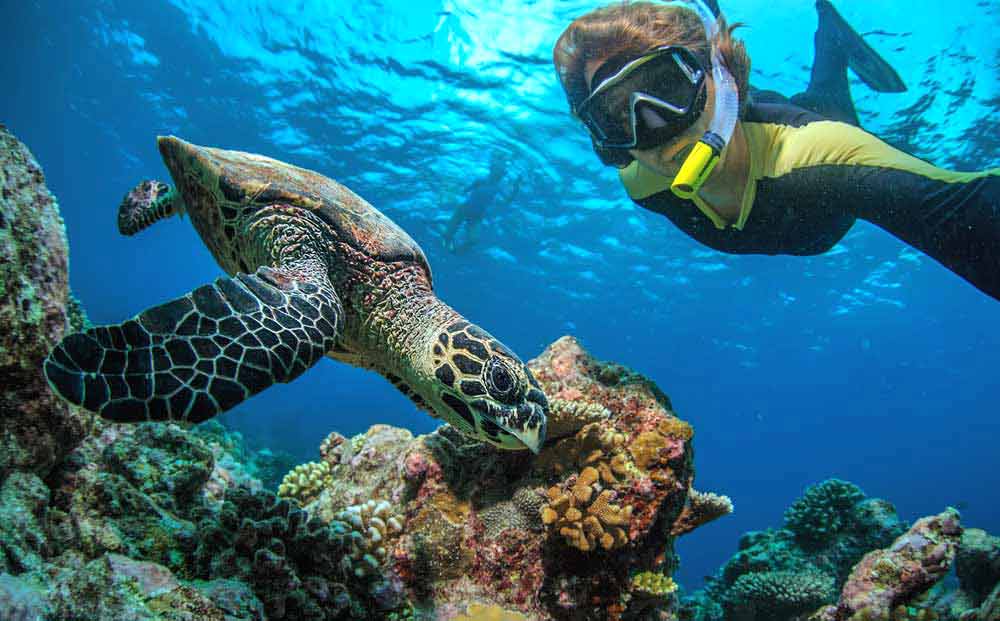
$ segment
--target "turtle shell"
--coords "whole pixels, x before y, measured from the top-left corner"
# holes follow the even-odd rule
[[[431,277],[429,264],[421,248],[403,229],[369,203],[346,187],[318,173],[257,154],[194,145],[173,137],[161,137],[158,142],[164,160],[181,192],[192,220],[204,238],[213,236],[206,228],[218,231],[222,222],[213,221],[227,219],[225,206],[231,211],[252,211],[268,205],[281,204],[307,209],[330,226],[338,240],[381,262],[415,262]]]

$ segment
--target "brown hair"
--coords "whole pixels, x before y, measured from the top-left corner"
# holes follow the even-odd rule
[[[661,45],[676,45],[686,47],[694,53],[709,73],[711,72],[711,48],[706,38],[704,26],[697,14],[693,10],[680,6],[649,2],[631,2],[626,1],[589,12],[574,20],[558,39],[553,51],[553,58],[560,81],[572,109],[589,95],[584,68],[591,59],[635,58]],[[742,24],[737,23],[730,27],[720,13],[717,46],[726,67],[734,77],[739,91],[741,113],[748,100],[750,61],[742,41],[732,36],[732,31]]]

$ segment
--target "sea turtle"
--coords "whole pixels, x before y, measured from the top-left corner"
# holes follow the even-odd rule
[[[186,213],[221,267],[230,275],[125,321],[68,335],[53,349],[43,365],[49,383],[62,398],[117,422],[177,420],[200,422],[225,411],[276,382],[290,382],[326,355],[382,374],[417,405],[468,435],[502,448],[538,450],[545,438],[547,400],[525,364],[509,349],[434,296],[428,261],[417,243],[397,225],[349,189],[317,173],[256,154],[197,146],[171,136],[158,138],[158,147],[177,189],[156,181],[143,181],[126,196],[119,210],[119,230],[129,236],[163,218]]]

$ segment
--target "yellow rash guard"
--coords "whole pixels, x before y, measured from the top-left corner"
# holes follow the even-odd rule
[[[670,180],[634,162],[619,173],[631,200],[645,208],[667,216],[681,230],[711,248],[728,253],[813,255],[830,250],[846,233],[858,217],[871,222],[932,257],[995,298],[1000,299],[1000,169],[973,173],[948,172],[893,148],[867,132],[849,124],[829,120],[789,104],[752,104],[741,123],[749,146],[750,172],[737,221],[725,222],[704,200],[683,200],[670,193]]]

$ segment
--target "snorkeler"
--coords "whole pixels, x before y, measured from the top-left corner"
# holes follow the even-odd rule
[[[507,158],[496,152],[491,159],[489,173],[468,186],[464,193],[464,200],[456,206],[442,236],[443,247],[452,252],[461,252],[467,250],[478,241],[478,230],[489,209],[500,210],[512,201],[518,192],[518,182],[504,183],[507,171]]]
[[[617,167],[629,197],[640,206],[667,216],[678,228],[709,247],[726,253],[812,255],[826,252],[839,242],[859,217],[870,222],[925,253],[994,298],[1000,299],[1000,170],[972,173],[948,172],[894,148],[859,128],[847,81],[848,66],[874,90],[893,92],[906,89],[896,73],[841,17],[827,0],[818,0],[819,26],[815,38],[816,54],[809,89],[789,100],[773,92],[752,91],[748,82],[750,58],[726,22],[698,0],[668,2],[617,3],[579,17],[562,33],[554,48],[554,62],[572,112],[589,131],[593,147],[604,164]]]

